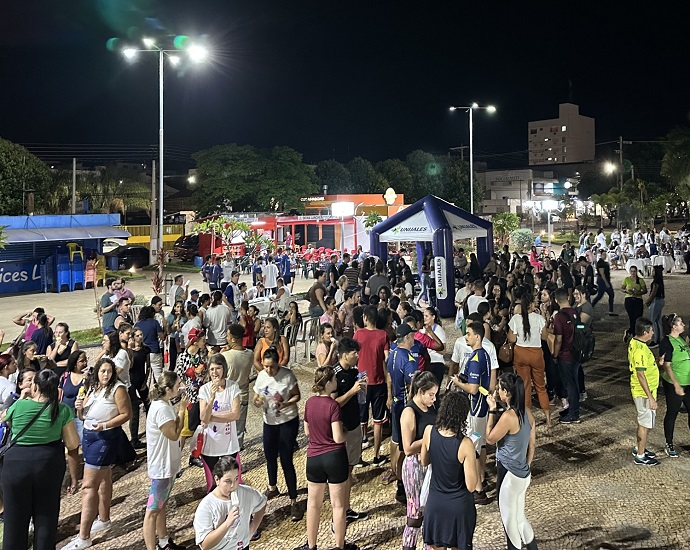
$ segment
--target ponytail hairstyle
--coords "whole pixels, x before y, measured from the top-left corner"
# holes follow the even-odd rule
[[[499,387],[509,394],[510,396],[508,405],[516,412],[520,425],[522,425],[525,417],[525,390],[524,383],[521,377],[511,372],[500,374],[498,381]]]
[[[50,369],[43,369],[35,375],[33,383],[36,384],[39,393],[49,401],[51,410],[51,423],[57,422],[59,411],[58,388],[59,378],[57,374]]]
[[[174,371],[163,371],[157,380],[154,381],[153,386],[150,392],[150,399],[153,400],[161,399],[166,393],[169,388],[171,391],[174,387],[178,380],[178,374]]]
[[[325,390],[327,384],[334,378],[335,374],[335,370],[330,366],[324,366],[316,369],[314,377],[314,383],[312,387],[312,392],[319,393]]]
[[[662,328],[664,332],[667,336],[670,335],[673,327],[676,323],[676,321],[681,320],[681,317],[674,313],[672,313],[662,317]]]
[[[210,307],[212,308],[216,307],[222,303],[223,293],[219,290],[217,290],[212,293],[212,301]]]
[[[425,392],[435,387],[438,388],[438,382],[435,376],[429,371],[417,371],[413,376],[411,380],[410,385],[408,401],[413,399],[412,398],[420,392]]]
[[[262,360],[265,359],[272,359],[277,364],[279,364],[279,355],[277,350],[275,346],[270,346],[270,347],[266,349],[263,355]]]
[[[523,328],[525,339],[529,339],[530,337],[531,329],[529,319],[529,311],[532,300],[531,292],[524,292],[521,297],[520,301],[521,309],[521,315],[523,323]]]

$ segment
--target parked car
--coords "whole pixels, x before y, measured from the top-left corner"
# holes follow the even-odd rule
[[[178,258],[184,261],[193,261],[194,257],[198,255],[199,239],[199,235],[187,235],[179,238],[175,241],[173,249],[174,255]]]
[[[119,247],[127,244],[127,239],[108,238],[103,241],[102,250],[104,254],[106,254],[114,250]]]
[[[108,263],[109,258],[116,257],[118,258],[118,269],[128,269],[132,267],[141,268],[149,265],[149,251],[146,247],[138,245],[126,245],[118,247],[105,255],[106,257],[106,263]]]

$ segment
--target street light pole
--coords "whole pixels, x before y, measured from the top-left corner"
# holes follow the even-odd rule
[[[163,206],[164,184],[164,90],[164,53],[161,48],[159,51],[159,177],[158,200],[158,222],[157,249],[156,254],[163,249],[163,237],[164,211]]]
[[[473,180],[473,113],[474,107],[472,107],[468,110],[469,114],[469,165],[470,187],[470,213],[474,215],[474,203]]]
[[[469,113],[469,161],[470,183],[470,213],[474,215],[474,200],[473,177],[473,109],[483,109],[490,113],[494,113],[496,111],[496,107],[491,105],[489,106],[480,106],[476,103],[473,103],[469,106],[451,106],[449,111],[464,110]]]

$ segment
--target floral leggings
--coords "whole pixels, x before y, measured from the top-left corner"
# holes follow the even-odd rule
[[[403,535],[402,546],[412,548],[416,547],[418,537],[421,525],[422,511],[420,505],[420,498],[421,490],[427,468],[421,464],[418,454],[405,457],[402,466],[402,479],[407,498],[407,516],[408,520],[404,529]],[[418,520],[419,527],[414,527],[410,526],[411,520]]]

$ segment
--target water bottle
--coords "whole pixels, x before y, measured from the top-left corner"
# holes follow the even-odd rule
[[[361,405],[366,404],[366,390],[359,390],[357,395],[358,403]],[[359,381],[366,376],[366,373],[359,373],[357,379]]]

